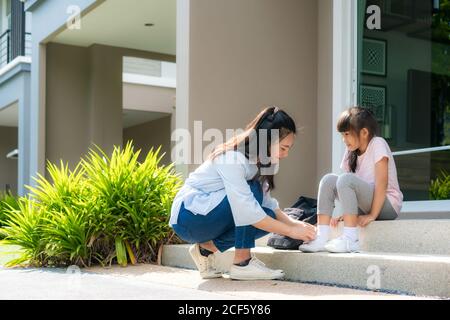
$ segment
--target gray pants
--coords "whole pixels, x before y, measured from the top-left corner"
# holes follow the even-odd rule
[[[334,174],[326,174],[321,180],[318,193],[318,213],[331,216],[334,208],[336,199],[340,201],[344,214],[364,215],[369,213],[371,209],[374,192],[374,186],[357,177],[355,174],[350,173],[346,173],[339,176]],[[384,204],[378,217],[376,220],[395,220],[398,216],[387,197],[386,198]]]

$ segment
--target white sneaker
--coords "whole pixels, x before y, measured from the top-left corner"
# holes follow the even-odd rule
[[[198,243],[190,247],[189,252],[200,273],[200,276],[204,279],[209,279],[222,277],[222,273],[216,269],[215,262],[215,255],[211,254],[207,257],[203,256],[200,252],[200,247]]]
[[[258,259],[254,253],[251,253],[251,257],[254,261],[254,262],[259,264],[264,267],[267,266],[262,261]],[[280,269],[274,269],[272,270],[280,273],[283,273],[284,275],[284,271]]]
[[[264,263],[253,256],[247,266],[238,266],[233,264],[230,268],[230,279],[239,280],[271,280],[280,279],[284,278],[284,272],[281,270],[274,270],[266,267]]]
[[[313,253],[318,252],[327,251],[325,248],[325,243],[326,245],[327,241],[322,239],[317,238],[311,242],[305,243],[299,246],[299,250],[306,253]]]
[[[325,249],[330,252],[333,253],[344,253],[359,252],[359,241],[352,241],[342,236],[330,241],[325,245]]]

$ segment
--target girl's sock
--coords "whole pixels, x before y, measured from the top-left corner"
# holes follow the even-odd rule
[[[330,228],[330,226],[328,225],[318,225],[317,230],[317,235],[316,239],[318,240],[325,241],[325,242],[329,240]]]
[[[349,240],[354,242],[358,240],[358,228],[356,227],[344,227],[343,237]]]

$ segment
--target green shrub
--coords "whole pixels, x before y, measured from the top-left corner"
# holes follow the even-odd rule
[[[42,237],[43,233],[44,220],[45,212],[33,201],[27,198],[21,198],[18,202],[18,209],[11,208],[5,212],[7,217],[4,227],[0,231],[7,239],[2,241],[2,244],[8,244],[20,246],[20,257],[9,262],[8,262],[7,266],[19,265],[32,263],[35,265],[45,264],[45,242]]]
[[[18,209],[18,198],[14,196],[9,192],[3,192],[5,193],[0,193],[0,227],[2,227],[7,219],[5,212],[11,208],[16,209]]]
[[[129,142],[124,149],[116,147],[110,158],[99,149],[91,150],[89,154],[73,171],[61,162],[59,167],[49,162],[48,166],[49,180],[42,176],[38,176],[36,186],[30,189],[31,193],[29,197],[20,200],[20,210],[7,210],[6,214],[9,220],[0,232],[6,236],[5,243],[24,247],[24,256],[9,265],[14,265],[28,261],[29,265],[46,266],[54,265],[59,266],[70,265],[89,266],[96,263],[104,265],[116,262],[124,266],[129,262],[133,263],[155,261],[158,257],[158,250],[162,243],[170,242],[173,235],[168,223],[173,199],[181,184],[180,178],[174,173],[173,165],[161,166],[160,149],[150,151],[142,163],[138,162],[140,151],[135,151]]]
[[[446,171],[442,171],[440,175],[434,180],[432,180],[429,191],[431,200],[445,200],[450,199],[450,175]]]

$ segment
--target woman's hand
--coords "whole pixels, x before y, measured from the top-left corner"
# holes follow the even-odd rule
[[[341,217],[331,218],[331,219],[330,223],[331,227],[335,228],[337,227],[339,222],[342,221],[343,221],[343,216],[339,216]]]
[[[315,239],[316,237],[316,227],[310,224],[304,222],[298,221],[296,223],[290,226],[290,229],[288,234],[286,235],[290,237],[290,238],[295,239],[306,241],[311,241]]]
[[[373,215],[369,214],[367,215],[362,215],[358,216],[358,225],[361,227],[365,227],[375,220],[376,219]]]

